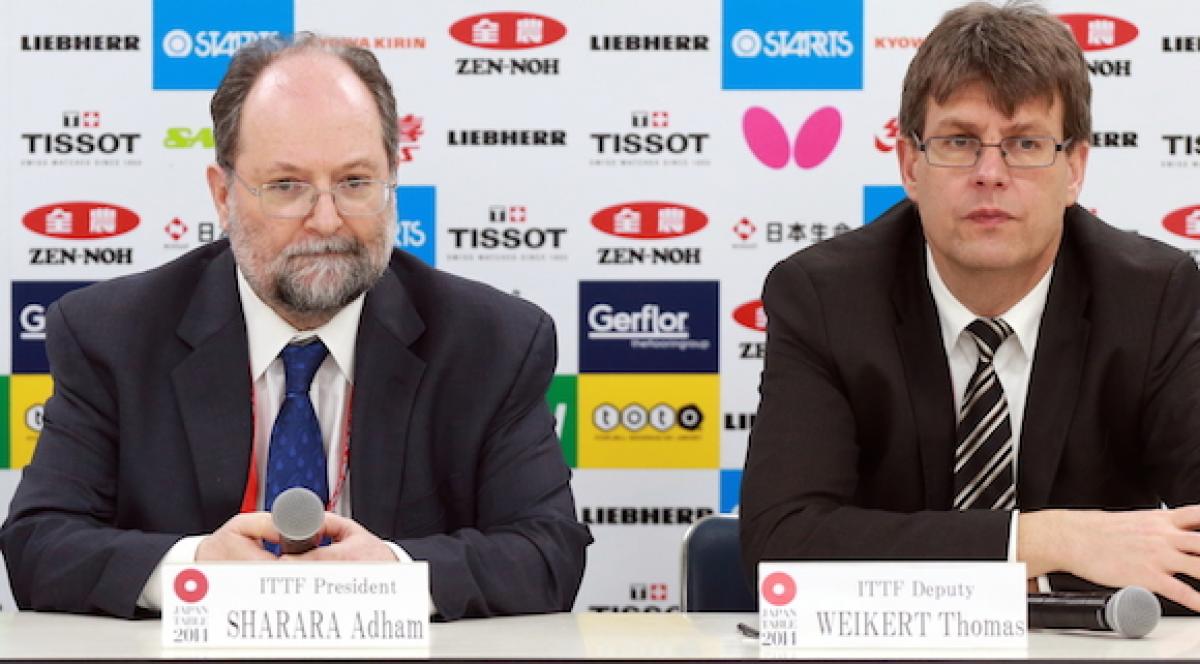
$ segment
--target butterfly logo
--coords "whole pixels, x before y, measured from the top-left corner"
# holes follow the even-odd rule
[[[842,129],[842,116],[836,108],[829,106],[814,111],[804,122],[797,133],[794,143],[790,140],[787,132],[776,116],[764,108],[756,106],[748,109],[743,115],[742,122],[743,135],[750,150],[763,165],[776,169],[784,168],[793,157],[797,166],[804,169],[811,169],[823,163],[831,154],[839,141]]]

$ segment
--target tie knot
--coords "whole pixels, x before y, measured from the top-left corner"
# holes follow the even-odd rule
[[[309,390],[314,376],[329,351],[320,340],[316,340],[311,343],[302,344],[292,343],[285,347],[281,353],[284,364],[285,374],[285,389],[287,395],[306,395]]]
[[[1004,340],[1014,333],[1012,329],[1002,318],[978,318],[968,325],[966,330],[974,339],[982,357],[990,360]]]

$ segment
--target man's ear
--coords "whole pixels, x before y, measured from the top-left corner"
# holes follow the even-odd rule
[[[913,202],[917,202],[916,184],[917,180],[916,167],[921,154],[912,137],[897,137],[896,150],[902,183],[907,195]]]
[[[206,176],[214,206],[218,214],[222,231],[229,232],[227,227],[230,203],[229,198],[232,194],[229,185],[229,179],[226,175],[224,169],[214,163],[208,166],[206,170]]]
[[[1065,194],[1064,207],[1068,207],[1077,202],[1082,189],[1090,147],[1089,142],[1082,141],[1073,145],[1072,149],[1066,151],[1065,155],[1067,170],[1067,184]]]

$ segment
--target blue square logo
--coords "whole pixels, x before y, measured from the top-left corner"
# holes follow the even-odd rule
[[[580,286],[580,335],[579,368],[581,372],[608,373],[716,373],[718,369],[718,281],[581,281]]]
[[[864,33],[862,0],[829,1],[821,0],[723,0],[722,53],[722,88],[733,90],[862,90]]]
[[[201,3],[184,2],[180,0],[155,0],[153,7],[153,90],[214,90],[224,75],[233,54],[244,45],[265,37],[291,35],[294,31],[294,9],[292,0],[211,0]]]
[[[70,291],[89,285],[94,282],[70,282],[66,281],[26,282],[15,281],[11,283],[12,321],[12,370],[14,374],[44,374],[50,372],[44,344],[46,329],[45,314],[51,304]]]
[[[893,206],[907,198],[906,192],[903,186],[895,185],[866,185],[863,190],[863,225],[869,224]]]
[[[397,186],[396,191],[398,230],[395,246],[406,251],[431,266],[436,264],[436,186]]]
[[[736,513],[740,512],[740,488],[743,470],[737,469],[721,469],[719,480],[719,499],[720,513],[725,514]]]

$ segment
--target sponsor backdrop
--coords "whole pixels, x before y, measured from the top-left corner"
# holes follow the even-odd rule
[[[679,609],[679,540],[689,524],[712,511],[736,511],[746,440],[756,406],[766,324],[758,298],[765,273],[792,252],[860,227],[901,197],[894,154],[901,77],[922,38],[953,1],[611,0],[602,3],[361,0],[352,7],[318,0],[127,1],[126,6],[47,0],[0,7],[0,81],[11,103],[0,104],[0,211],[0,311],[10,319],[11,340],[0,347],[0,515],[38,439],[42,404],[52,388],[43,347],[45,310],[61,294],[88,283],[151,268],[221,235],[202,175],[214,148],[207,103],[234,49],[265,35],[309,29],[373,49],[395,85],[400,114],[399,246],[444,270],[490,283],[543,306],[558,323],[559,373],[548,396],[574,477],[579,513],[597,537],[576,610],[663,611]],[[1134,3],[1114,0],[1054,0],[1050,4],[1085,49],[1095,88],[1095,133],[1083,203],[1117,226],[1200,252],[1200,132],[1193,81],[1200,62],[1200,6],[1191,0]],[[0,605],[12,609],[6,586],[0,583]]]

